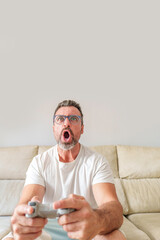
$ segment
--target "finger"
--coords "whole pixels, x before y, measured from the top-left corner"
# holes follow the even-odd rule
[[[48,222],[47,218],[31,218],[21,217],[21,223],[19,223],[23,226],[34,227],[32,226],[36,227],[40,227],[43,228],[47,223]]]
[[[77,232],[69,232],[67,233],[69,238],[74,239],[80,239],[78,240],[82,239],[81,236],[81,232],[79,231],[75,231]]]
[[[13,217],[12,215],[11,222],[13,226],[15,223],[20,225],[23,226],[32,226],[39,227],[43,227],[47,224],[48,220],[43,218],[28,218],[24,216],[18,216],[18,217],[14,215]]]
[[[20,204],[22,205],[18,205],[15,210],[14,213],[15,214],[21,216],[25,215],[26,214],[32,214],[33,212],[33,208],[32,207],[25,204]]]
[[[89,234],[85,234],[81,232],[83,231],[75,231],[73,232],[69,232],[67,233],[69,238],[73,239],[84,240],[84,239],[87,240],[91,240],[96,236],[92,234],[93,235],[87,236]]]
[[[74,194],[70,194],[68,198],[72,198],[84,200],[86,199],[82,196]]]
[[[38,196],[34,196],[31,200],[32,201],[41,202]]]
[[[68,199],[63,199],[55,202],[53,203],[53,207],[54,209],[63,208],[71,208],[80,209],[86,205],[87,203],[84,199],[74,198],[66,198]]]
[[[71,224],[63,226],[63,229],[67,232],[68,236],[72,239],[79,239],[79,240],[83,239],[90,240],[94,238],[96,234],[90,231],[91,232],[86,231],[82,231],[81,228],[81,224],[77,223],[75,224]]]
[[[84,220],[85,215],[84,215],[83,211],[79,210],[76,211],[69,214],[61,215],[63,216],[59,217],[58,222],[61,226],[62,225],[73,223],[79,222]]]
[[[41,235],[42,233],[42,231],[40,231],[36,233],[22,234],[20,235],[15,233],[14,235],[14,239],[21,239],[26,240],[30,239],[31,240],[35,239]]]
[[[74,232],[79,231],[79,230],[81,227],[81,223],[79,222],[74,222],[76,223],[67,224],[63,225],[63,227],[64,231],[69,232]]]
[[[13,225],[13,232],[20,235],[21,234],[27,234],[40,232],[42,229],[42,227],[28,227],[19,225],[15,225],[14,227]]]

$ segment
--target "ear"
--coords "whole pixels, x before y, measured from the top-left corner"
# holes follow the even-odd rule
[[[84,125],[82,125],[81,128],[81,134],[83,134],[84,130]]]

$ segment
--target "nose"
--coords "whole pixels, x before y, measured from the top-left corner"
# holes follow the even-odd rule
[[[68,118],[66,118],[63,125],[66,127],[70,126],[70,122]]]

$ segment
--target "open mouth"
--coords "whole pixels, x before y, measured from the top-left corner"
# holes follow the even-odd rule
[[[68,131],[65,131],[64,134],[64,138],[67,140],[68,139],[70,135]]]
[[[72,142],[73,138],[73,135],[71,129],[66,129],[68,128],[64,129],[61,136],[63,138],[61,138],[63,142],[68,143]]]

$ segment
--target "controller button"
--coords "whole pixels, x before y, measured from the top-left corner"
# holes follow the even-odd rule
[[[36,206],[36,202],[29,202],[29,205],[32,206]]]

